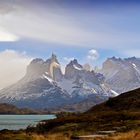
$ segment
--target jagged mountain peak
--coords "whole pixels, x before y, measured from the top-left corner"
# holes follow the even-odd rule
[[[134,57],[125,58],[124,60],[129,60],[127,61],[132,60],[137,60],[138,58],[137,59],[134,55]]]
[[[45,61],[43,59],[37,58],[32,60],[30,64],[29,64],[27,68],[27,72],[25,76],[26,77],[28,77],[25,79],[32,80],[37,79],[41,77],[46,77],[44,78],[48,77],[53,79],[51,80],[56,80],[56,81],[61,79],[62,77],[61,67],[59,63],[56,55],[52,53],[52,56],[50,58]]]
[[[123,62],[124,60],[123,59],[118,57],[118,58],[114,56],[110,58],[106,58],[108,59],[104,62],[108,61],[113,62]]]
[[[82,65],[78,63],[77,59],[73,59],[75,60],[71,60],[70,63],[65,67],[67,68],[68,67],[72,67],[74,69],[78,70],[82,70],[83,68],[83,66]]]
[[[78,64],[78,60],[76,59],[74,59],[69,62],[72,64]]]
[[[53,53],[52,54],[50,59],[52,64],[54,62],[55,62],[59,64],[59,62],[56,55]]]
[[[40,58],[36,58],[32,60],[30,64],[40,63],[44,63],[44,60]]]
[[[73,59],[73,61],[72,59],[68,65],[81,65],[79,64],[77,59]]]
[[[109,61],[110,59],[110,61],[119,62],[126,62],[139,61],[140,59],[140,58],[134,57],[136,56],[132,57],[124,58],[119,58],[118,56],[118,58],[114,56],[110,58],[106,58],[108,59],[105,61]]]

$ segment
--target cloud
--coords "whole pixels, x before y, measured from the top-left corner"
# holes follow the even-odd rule
[[[79,6],[75,8],[71,5],[67,6],[64,4],[55,1],[45,0],[47,1],[41,0],[15,0],[11,1],[7,0],[0,0],[0,27],[5,29],[9,32],[3,32],[4,35],[0,36],[0,40],[9,41],[16,41],[20,39],[23,40],[29,39],[41,42],[57,44],[59,47],[61,43],[67,47],[81,47],[79,48],[85,47],[90,48],[91,46],[95,46],[95,49],[102,49],[107,51],[109,50],[117,52],[123,48],[128,50],[128,46],[133,47],[133,49],[136,49],[135,44],[140,44],[139,34],[140,32],[139,27],[139,23],[138,21],[139,17],[139,13],[129,9],[133,9],[133,7],[125,8],[121,8],[119,13],[117,12],[117,8],[110,8],[106,9],[106,8],[101,9],[95,8],[97,6],[91,5],[92,9],[79,5]],[[140,9],[135,9],[137,11]]]
[[[21,78],[23,77],[26,71],[26,67],[29,63],[31,60],[31,58],[27,56],[25,52],[18,52],[14,50],[5,50],[0,52],[0,79],[1,83],[0,84],[0,88],[3,88],[12,84],[16,82]]]
[[[99,55],[97,51],[98,50],[92,49],[90,50],[89,51],[87,57],[88,60],[96,60],[98,57],[99,59]]]
[[[112,45],[121,46],[119,45],[125,42],[130,42],[132,43],[138,41],[139,44],[139,34],[137,35],[127,33],[112,27],[111,24],[104,24],[101,19],[105,19],[104,14],[101,15],[99,11],[95,17],[94,15],[94,11],[79,9],[75,10],[68,7],[63,7],[63,5],[58,5],[54,2],[56,4],[51,4],[47,0],[48,4],[44,3],[45,1],[40,2],[36,0],[35,1],[31,0],[27,1],[18,0],[14,0],[14,2],[10,2],[7,0],[2,2],[3,4],[2,9],[0,12],[0,27],[2,27],[12,34],[17,36],[22,39],[22,38],[26,38],[40,41],[73,46],[88,47],[94,44],[101,48],[107,48],[111,46],[110,49],[114,49],[116,47],[112,47]],[[84,23],[87,19],[89,22]],[[110,17],[112,19],[114,16]],[[92,28],[91,25],[89,25],[92,24]]]
[[[0,30],[0,42],[13,42],[19,40],[19,39],[20,38],[15,35],[1,29]]]
[[[95,35],[95,34],[89,32],[85,29],[79,28],[81,27],[76,26],[76,24],[71,21],[70,23],[69,20],[69,19],[63,17],[68,17],[66,16],[62,17],[56,14],[52,14],[48,11],[44,12],[48,14],[44,15],[42,13],[42,19],[40,15],[36,14],[37,11],[33,12],[28,11],[28,9],[20,9],[20,11],[15,13],[9,13],[7,17],[7,14],[4,19],[0,18],[0,26],[6,29],[11,33],[15,34],[20,38],[26,38],[40,41],[45,42],[55,43],[68,45],[81,46],[86,46],[93,43],[94,40],[95,42],[99,40],[98,34]]]

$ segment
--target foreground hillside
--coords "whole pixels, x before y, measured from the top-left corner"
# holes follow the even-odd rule
[[[140,89],[136,89],[136,90],[131,91],[114,98],[112,98],[105,102],[92,108],[88,111],[84,113],[76,114],[63,113],[59,115],[57,119],[45,121],[45,120],[40,123],[35,127],[29,127],[25,130],[21,131],[10,131],[4,130],[0,132],[0,139],[5,140],[27,140],[25,139],[34,140],[67,140],[81,136],[85,135],[88,136],[92,136],[90,135],[96,136],[98,133],[99,137],[100,138],[91,138],[87,140],[93,140],[91,139],[98,140],[134,140],[132,139],[139,140],[140,138]],[[110,133],[108,135],[108,132],[112,132]],[[103,134],[101,136],[101,133],[105,133]]]
[[[140,87],[139,89],[133,90],[122,94],[114,98],[111,98],[107,101],[99,105],[97,105],[92,108],[88,111],[86,112],[88,113],[92,113],[97,112],[97,113],[102,111],[106,112],[104,111],[123,111],[121,110],[128,111],[140,111]]]
[[[57,118],[57,119],[45,121],[37,126],[34,130],[34,128],[28,128],[28,131],[33,131],[41,133],[47,132],[54,133],[63,132],[67,132],[71,131],[71,132],[76,134],[83,133],[91,133],[103,130],[104,131],[127,131],[140,128],[140,89],[137,89],[123,94],[117,97],[110,99],[104,103],[103,103],[92,108],[88,111],[87,112],[75,115],[69,115]]]

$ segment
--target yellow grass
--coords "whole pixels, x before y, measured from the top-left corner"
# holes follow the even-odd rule
[[[132,131],[123,133],[119,133],[113,134],[109,136],[107,136],[103,138],[95,138],[81,139],[84,140],[140,140],[140,130],[136,130]],[[45,139],[46,140],[70,140],[70,134],[66,134],[59,133],[55,134],[51,134],[44,136]],[[33,139],[36,140],[44,140],[44,139]],[[36,137],[38,138],[38,136]]]
[[[2,135],[0,136],[0,140],[70,140],[70,138],[71,134],[69,133],[57,133],[53,134],[39,135],[33,133],[31,134],[22,133],[12,134],[8,133],[10,134]],[[109,136],[107,136],[103,138],[97,138],[81,139],[84,140],[140,140],[140,130],[134,130],[132,131],[123,133],[119,133],[113,134]]]
[[[124,133],[118,133],[114,134],[114,135],[99,139],[100,138],[96,139],[93,140],[140,140],[140,130],[135,130],[133,131],[132,131]]]

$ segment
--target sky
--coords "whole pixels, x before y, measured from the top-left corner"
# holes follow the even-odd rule
[[[4,0],[0,0],[0,68],[0,88],[3,88],[15,82],[19,79],[24,75],[26,71],[26,67],[34,57],[46,59],[51,55],[52,51],[57,55],[60,62],[64,67],[68,62],[74,58],[78,59],[79,63],[90,63],[93,67],[97,65],[101,65],[106,58],[114,56],[123,58],[137,56],[135,57],[140,57],[140,0],[68,0]]]

